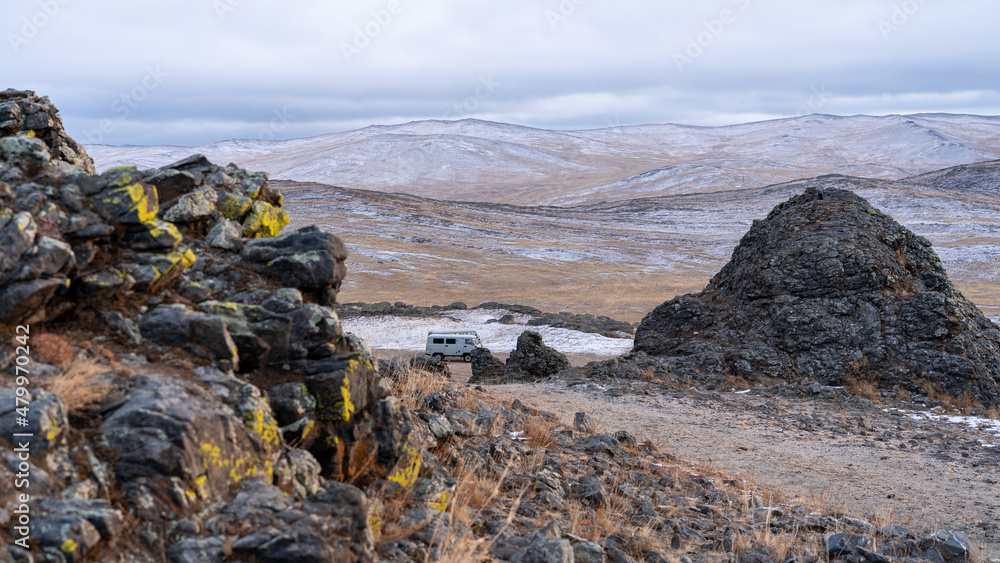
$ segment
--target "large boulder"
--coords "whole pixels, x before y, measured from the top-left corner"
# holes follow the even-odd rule
[[[123,405],[106,418],[101,427],[103,436],[120,457],[115,467],[116,476],[124,481],[133,481],[149,490],[169,490],[175,483],[190,494],[213,502],[227,498],[233,485],[247,479],[260,477],[272,480],[283,442],[266,402],[260,399],[260,392],[247,391],[234,398],[234,409],[197,385],[167,376],[148,374],[140,377]]]
[[[570,368],[570,364],[565,355],[544,344],[542,337],[539,333],[532,331],[525,331],[518,337],[516,350],[512,351],[505,365],[505,376],[507,380],[526,382],[535,381],[549,377],[564,369]]]
[[[489,349],[480,347],[475,349],[472,353],[471,371],[472,375],[468,382],[472,384],[489,383],[498,381],[503,378],[505,371],[504,363],[494,357]]]
[[[262,275],[277,280],[285,286],[312,292],[321,292],[320,304],[332,305],[346,272],[347,251],[341,239],[314,226],[309,226],[271,238],[251,241],[243,248],[242,259]]]
[[[905,228],[850,191],[825,187],[842,177],[817,179],[818,186],[777,206],[764,221],[756,221],[734,252],[731,260],[700,294],[676,297],[647,314],[636,333],[634,352],[670,358],[679,372],[698,378],[732,373],[753,380],[810,378],[828,385],[841,385],[848,377],[871,380],[884,387],[904,386],[917,393],[925,381],[957,396],[968,390],[982,403],[1000,403],[1000,330],[952,285],[930,242]]]
[[[182,348],[198,356],[216,361],[226,367],[238,370],[239,364],[238,350],[225,321],[221,316],[194,311],[182,304],[172,304],[159,306],[143,316],[138,326],[143,337],[155,343]]]

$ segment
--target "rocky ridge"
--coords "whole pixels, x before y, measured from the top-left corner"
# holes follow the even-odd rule
[[[1000,329],[955,289],[928,241],[909,231],[853,193],[844,190],[811,188],[775,208],[764,221],[755,221],[727,264],[701,294],[680,296],[661,305],[645,317],[637,331],[634,349],[626,362],[646,364],[655,371],[672,371],[698,380],[731,377],[755,381],[807,379],[826,385],[840,385],[849,380],[871,381],[883,388],[920,392],[927,383],[957,397],[966,393],[985,406],[1000,402]]]

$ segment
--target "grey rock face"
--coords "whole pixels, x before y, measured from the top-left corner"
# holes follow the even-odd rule
[[[162,215],[164,219],[171,222],[189,222],[207,218],[213,214],[218,196],[216,190],[210,187],[206,187],[182,196]]]
[[[258,476],[271,476],[280,453],[281,439],[265,402],[257,402],[257,408],[238,413],[196,385],[164,376],[143,375],[137,382],[126,403],[104,421],[101,430],[108,442],[122,457],[115,468],[116,476],[125,481],[139,478],[160,479],[178,478],[191,491],[206,499],[222,498],[229,493],[230,487],[241,480]]]
[[[957,396],[967,389],[986,404],[1000,402],[1000,330],[953,287],[931,245],[847,190],[812,188],[775,208],[764,221],[755,221],[727,264],[701,294],[678,297],[659,306],[645,317],[636,334],[634,352],[676,358],[679,364],[690,365],[694,376],[700,373],[735,373],[752,380],[809,377],[828,385],[840,385],[846,377],[869,379],[884,387],[907,386],[917,391],[917,382],[925,379]]]
[[[263,275],[277,280],[286,286],[310,291],[332,289],[337,290],[346,275],[345,261],[347,257],[347,251],[340,238],[335,235],[321,231],[318,227],[310,226],[269,238],[251,241],[245,247],[242,253],[243,260],[259,271]]]
[[[221,317],[193,311],[183,305],[162,305],[143,316],[139,324],[139,329],[143,337],[155,343],[183,348],[199,356],[217,361],[235,369],[238,368],[238,351],[225,322]]]
[[[29,444],[29,453],[36,455],[64,442],[64,432],[67,428],[67,409],[65,401],[60,396],[49,393],[41,389],[37,389],[31,392],[26,425],[18,425],[20,416],[16,410],[17,404],[15,390],[4,390],[0,392],[0,439],[7,441],[13,446],[17,446],[17,438],[11,437],[15,433],[25,433],[32,434],[33,438],[23,441]]]

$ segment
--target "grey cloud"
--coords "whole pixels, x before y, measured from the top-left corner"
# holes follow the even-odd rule
[[[993,39],[1000,5],[972,0],[816,0],[715,0],[708,2],[629,0],[512,0],[505,2],[450,0],[367,0],[349,3],[294,0],[280,4],[237,0],[182,0],[140,3],[111,0],[93,4],[76,0],[12,0],[0,6],[0,67],[5,87],[31,88],[54,98],[73,134],[98,131],[103,120],[114,126],[103,138],[110,143],[200,143],[234,137],[256,137],[278,111],[296,115],[275,134],[280,138],[312,135],[367,125],[440,117],[479,117],[543,127],[578,128],[665,121],[705,125],[791,115],[814,106],[827,113],[898,113],[921,111],[1000,113],[995,81],[1000,65],[1000,44]],[[159,68],[167,75],[151,89],[148,68]],[[27,39],[25,22],[47,20]],[[825,93],[823,104],[808,104],[817,89]],[[42,6],[56,4],[60,10],[41,18]],[[676,55],[691,59],[679,71]],[[484,90],[482,80],[496,85]]]

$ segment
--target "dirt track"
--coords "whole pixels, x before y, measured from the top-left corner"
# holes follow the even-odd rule
[[[575,412],[587,412],[608,432],[624,430],[660,441],[664,450],[692,461],[709,463],[715,468],[733,475],[751,476],[759,482],[780,486],[784,494],[827,501],[875,521],[901,523],[916,532],[945,528],[966,531],[980,543],[987,561],[1000,555],[1000,455],[1000,449],[985,444],[1000,444],[1000,438],[983,430],[943,422],[921,421],[846,402],[803,397],[772,396],[755,391],[743,394],[661,390],[643,383],[627,391],[552,379],[544,383],[494,386],[487,389],[505,403],[517,398],[526,404],[556,414],[564,423],[571,423]],[[471,374],[467,364],[451,363],[453,375],[462,382]],[[572,358],[574,366],[594,358]]]

